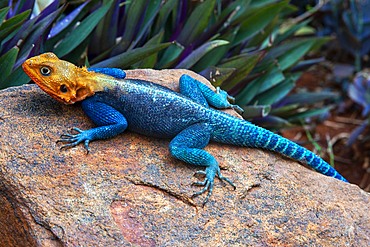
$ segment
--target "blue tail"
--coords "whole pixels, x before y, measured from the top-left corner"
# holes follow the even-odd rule
[[[218,126],[223,132],[227,128],[228,135],[218,135],[217,129],[213,139],[220,142],[234,144],[234,145],[245,146],[270,150],[284,155],[295,160],[299,161],[308,165],[317,171],[325,175],[336,178],[342,181],[349,182],[326,162],[318,156],[301,146],[289,140],[270,131],[254,125],[247,121],[236,121],[234,120],[232,129],[230,130],[228,124],[231,119],[226,118],[225,121],[219,122]]]
[[[349,182],[331,166],[317,155],[303,147],[287,139],[267,130],[252,125],[253,127],[258,128],[258,132],[252,132],[255,133],[253,137],[249,137],[255,140],[254,145],[252,144],[251,146],[265,149],[273,151],[284,155],[291,158],[302,162],[308,165],[317,171],[325,175],[336,178],[342,181]]]

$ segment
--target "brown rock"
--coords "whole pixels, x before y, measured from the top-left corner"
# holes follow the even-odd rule
[[[322,175],[278,155],[266,151],[215,144],[210,144],[206,149],[216,157],[224,169],[223,174],[233,180],[237,187],[236,191],[216,179],[213,196],[205,207],[199,207],[204,197],[190,199],[193,192],[200,189],[190,184],[198,179],[192,176],[198,168],[183,163],[169,156],[167,140],[153,139],[127,132],[110,140],[91,142],[91,153],[87,155],[82,145],[61,151],[55,142],[61,134],[73,127],[85,129],[93,127],[92,122],[85,117],[79,105],[67,106],[56,102],[34,85],[28,85],[0,91],[0,149],[0,246],[370,246],[370,233],[369,194],[354,186]],[[179,77],[184,71],[163,71],[141,70],[129,72],[128,76],[157,81],[174,88]]]

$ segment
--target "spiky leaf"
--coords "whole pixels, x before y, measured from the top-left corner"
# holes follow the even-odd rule
[[[82,42],[86,39],[86,38],[93,30],[109,9],[113,2],[113,0],[109,1],[100,8],[86,18],[77,26],[73,32],[64,39],[62,41],[54,50],[55,54],[61,57],[65,55],[71,51],[75,48]]]
[[[6,53],[0,57],[0,82],[0,88],[4,88],[7,87],[7,80],[6,82],[7,77],[11,74],[12,69],[16,61],[16,60],[19,50],[17,47],[14,47]]]
[[[164,49],[171,45],[171,43],[162,43],[164,44],[152,45],[148,45],[150,46],[134,49],[129,51],[113,57],[93,65],[92,67],[94,68],[103,67],[109,67],[126,68],[142,60],[143,59]]]

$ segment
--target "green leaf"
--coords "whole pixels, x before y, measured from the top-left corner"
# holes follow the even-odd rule
[[[82,8],[78,7],[77,11],[79,10],[78,14],[76,15],[68,16],[64,16],[58,20],[59,25],[56,27],[61,30],[56,34],[55,34],[50,38],[48,38],[45,44],[45,50],[48,51],[52,51],[56,45],[58,43],[66,36],[73,31],[74,26],[75,27],[76,23],[80,21],[82,17],[86,15],[89,10],[89,7],[94,4],[95,1],[90,1],[90,2],[82,6]],[[59,23],[64,23],[63,28],[61,28],[62,24]],[[68,19],[63,19],[66,18]]]
[[[255,66],[259,60],[262,54],[258,53],[256,54],[243,54],[232,58],[219,65],[219,67],[224,68],[234,68],[236,69],[232,76],[231,76],[223,83],[222,88],[225,90],[229,90],[236,86],[239,83],[244,79],[245,79]]]
[[[187,20],[180,34],[176,41],[185,46],[187,46],[195,41],[204,31],[208,27],[210,17],[213,12],[216,0],[206,0],[197,6],[191,14]]]
[[[288,20],[287,22],[282,24],[282,26],[279,31],[280,33],[275,40],[276,43],[279,43],[287,39],[291,36],[295,34],[295,32],[299,30],[301,28],[307,25],[313,19],[308,19],[298,24],[296,23],[292,23],[292,21]]]
[[[235,68],[225,68],[213,67],[209,67],[201,72],[201,74],[211,82],[213,86],[218,87],[220,87],[222,83],[226,80],[235,72]]]
[[[230,25],[234,25],[238,24],[243,20],[250,14],[250,4],[251,0],[238,0],[233,2],[226,6],[226,8],[224,9],[219,17],[219,19],[223,19],[229,16],[227,20],[225,22],[226,26],[225,24],[221,29],[222,30],[225,28],[229,27]]]
[[[288,6],[288,1],[283,1],[271,4],[262,7],[258,9],[251,15],[246,18],[241,24],[239,32],[234,41],[234,45],[238,44],[250,38],[258,32],[261,32],[275,17],[275,16],[279,14],[283,7]]]
[[[288,104],[290,105],[286,105],[276,108],[272,109],[271,112],[272,115],[276,115],[282,117],[286,117],[296,113],[298,108],[301,106],[298,104]]]
[[[156,19],[157,19],[155,24],[154,33],[158,33],[164,27],[167,20],[171,13],[174,9],[175,8],[178,1],[176,0],[167,0],[169,1],[165,1],[165,2],[160,9],[158,15]]]
[[[125,32],[123,35],[122,39],[129,43],[134,39],[135,32],[137,28],[141,18],[144,14],[147,6],[148,1],[146,0],[136,0],[134,1],[130,1],[129,4],[128,8],[126,12],[127,16],[125,28]]]
[[[331,37],[322,37],[320,38],[316,38],[316,42],[314,43],[312,49],[311,47],[311,52],[314,52],[320,49],[322,45],[323,45],[332,40],[334,39]]]
[[[165,43],[156,45],[151,45],[147,47],[143,47],[134,49],[121,54],[117,55],[106,60],[100,62],[92,66],[93,68],[104,67],[108,67],[127,68],[131,65],[136,63],[146,58],[151,55],[156,53],[166,48],[172,44],[169,42]]]
[[[293,116],[288,118],[288,121],[293,122],[299,122],[303,121],[308,118],[320,116],[324,114],[327,114],[332,108],[333,107],[330,106],[326,107],[318,109],[312,109],[299,113],[298,113]]]
[[[22,24],[20,28],[15,30],[5,38],[1,41],[1,45],[2,45],[6,44],[5,49],[11,47],[16,46],[20,39],[21,40],[23,41],[22,44],[28,40],[27,37],[28,37],[31,32],[32,34],[34,24],[36,23],[39,18],[40,17],[36,17],[29,20]],[[23,53],[22,49],[26,49],[22,47],[21,52]],[[29,47],[25,48],[29,49]]]
[[[264,6],[269,5],[271,2],[271,0],[253,0],[250,5],[251,8],[260,8]]]
[[[280,67],[273,67],[273,69],[268,73],[274,74],[277,76],[279,76],[278,79],[268,79],[262,82],[258,92],[260,94],[268,90],[269,90],[279,84],[284,82],[284,80],[279,80],[279,78],[284,78],[280,75],[278,74],[282,73]],[[297,79],[301,76],[301,73],[299,72],[291,74],[286,78],[283,79],[290,79],[295,83]],[[286,77],[286,75],[283,76]]]
[[[279,129],[289,127],[293,126],[292,125],[290,122],[284,119],[277,116],[274,116],[270,115],[255,123],[258,124],[258,125],[268,129]]]
[[[129,6],[127,6],[127,11],[125,11],[126,17],[125,15],[126,20],[124,29],[125,31],[122,38],[122,42],[120,46],[119,50],[115,50],[121,52],[127,49],[128,47],[134,39],[135,38],[134,36],[136,31],[139,26],[142,16],[145,16],[145,11],[147,7],[148,1],[146,0],[134,0],[136,1],[131,1],[129,2]]]
[[[300,46],[304,46],[308,43],[312,43],[312,49],[322,45],[323,44],[328,41],[328,38],[318,38],[314,37],[312,38],[298,38],[292,41],[288,41],[278,46],[273,47],[269,52],[266,57],[266,59],[275,59],[288,53],[293,49],[295,49]]]
[[[292,78],[288,77],[287,79],[273,87],[261,94],[256,97],[253,101],[258,102],[259,105],[271,105],[277,102],[283,98],[294,88],[295,84],[295,80]]]
[[[77,26],[73,32],[64,39],[61,42],[54,50],[54,52],[58,57],[62,57],[70,52],[86,39],[104,16],[108,11],[113,2],[112,0],[111,0],[88,16]]]
[[[10,50],[0,57],[0,88],[4,88],[7,87],[5,79],[10,75],[14,65],[16,61],[17,56],[19,51],[19,47],[15,47],[11,49]]]
[[[220,46],[216,48],[209,52],[205,55],[194,65],[192,69],[195,71],[201,71],[209,67],[215,66],[219,63],[221,59],[225,57],[225,56],[229,51],[231,46],[232,45],[228,44],[226,45]],[[224,34],[218,37],[218,40],[223,40],[227,41],[231,43],[233,40],[237,32],[237,27],[236,29],[232,29]]]
[[[157,61],[158,57],[158,53],[154,53],[154,54],[147,57],[142,60],[134,65],[133,67],[136,68],[153,68],[155,65]],[[148,47],[152,45],[156,45],[160,44],[163,39],[163,32],[160,32],[148,41],[143,47]]]
[[[299,93],[293,94],[287,97],[284,101],[287,104],[314,104],[321,101],[329,99],[334,99],[339,97],[340,96],[336,93],[332,92],[301,92],[303,93]]]
[[[175,67],[177,69],[181,68],[185,69],[189,69],[190,68],[197,62],[206,54],[215,48],[221,46],[229,44],[229,42],[224,40],[215,40],[206,43],[201,46],[195,50],[190,54]]]
[[[23,70],[21,66],[20,66],[12,72],[4,81],[5,81],[5,87],[17,86],[25,84],[29,82],[30,80],[30,79]],[[3,85],[0,85],[0,89],[4,88]]]
[[[279,16],[275,16],[275,17],[264,29],[257,33],[252,37],[248,41],[247,47],[257,47],[260,49],[265,49],[271,45],[271,40],[274,40],[274,36],[275,37],[277,32],[276,28],[279,24],[279,20],[280,20]]]
[[[7,6],[9,1],[7,0],[0,0],[0,8],[5,8]]]
[[[164,68],[170,68],[179,58],[184,49],[184,47],[180,44],[176,42],[175,42],[165,50],[160,60],[155,67],[163,69]]]
[[[312,27],[308,26],[304,26],[298,30],[297,31],[295,34],[297,36],[311,35],[315,35],[316,33],[316,29]]]
[[[278,59],[281,70],[284,70],[290,67],[299,61],[306,53],[310,51],[316,41],[314,40],[306,40],[308,41],[304,42],[300,45],[290,50],[289,51],[289,52],[279,57]]]
[[[242,118],[248,119],[258,117],[266,117],[269,113],[271,109],[271,106],[269,105],[253,105],[249,106],[244,106],[242,107],[244,111],[242,115],[244,117]]]
[[[89,55],[97,56],[107,51],[112,49],[116,44],[117,32],[119,31],[118,26],[119,6],[119,2],[115,1],[112,7],[108,11],[104,18],[98,24],[89,43]]]
[[[63,10],[63,8],[59,8],[59,9],[55,11],[50,14],[45,18],[41,20],[31,27],[29,28],[33,31],[29,34],[22,44],[22,48],[20,52],[20,56],[23,56],[27,51],[30,48],[37,44],[40,37],[42,37],[46,39],[47,33],[48,35],[48,30],[50,30],[51,26],[53,23]]]
[[[261,90],[262,85],[267,85],[272,84],[276,85],[281,82],[285,79],[285,77],[281,70],[274,64],[271,64],[270,67],[265,74],[261,76],[254,80],[250,83],[236,96],[237,104],[243,106],[251,102],[252,100]]]
[[[90,41],[89,39],[86,39],[83,41],[75,48],[69,53],[65,55],[63,59],[70,62],[75,64],[80,62],[81,60],[81,58],[86,51]]]
[[[143,23],[139,29],[139,31],[137,35],[135,36],[134,40],[131,45],[130,48],[132,48],[139,42],[140,42],[144,34],[147,33],[153,24],[153,21],[154,19],[157,15],[161,7],[161,2],[163,1],[157,0],[150,0],[145,13]]]
[[[31,10],[27,10],[9,19],[2,23],[2,24],[0,27],[0,40],[4,39],[7,35],[19,28],[22,24],[29,16],[31,12]]]
[[[8,7],[0,9],[0,28],[2,24],[5,19],[6,16],[10,8]]]

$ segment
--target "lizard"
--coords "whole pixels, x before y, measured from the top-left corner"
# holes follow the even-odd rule
[[[204,84],[188,75],[184,74],[179,79],[179,93],[152,82],[136,79],[125,79],[125,71],[115,68],[93,68],[79,67],[67,61],[61,60],[54,54],[50,52],[27,59],[22,65],[24,71],[39,87],[52,97],[61,102],[67,104],[81,103],[83,111],[98,126],[87,130],[73,128],[74,133],[63,134],[58,141],[63,143],[62,148],[74,147],[80,143],[84,144],[85,149],[89,152],[89,143],[94,140],[111,138],[123,132],[127,129],[147,136],[170,139],[169,150],[172,156],[187,163],[198,166],[205,167],[205,170],[195,172],[204,176],[204,180],[193,183],[203,188],[192,196],[196,196],[206,193],[203,205],[208,201],[212,193],[216,176],[236,189],[232,181],[222,175],[218,162],[210,153],[204,150],[210,141],[234,145],[263,149],[273,151],[308,165],[317,171],[323,174],[345,182],[349,182],[326,162],[311,151],[281,136],[261,127],[257,126],[246,120],[233,116],[217,109],[232,108],[241,111],[239,106],[232,104],[233,98],[225,91],[218,88],[214,91]]]

